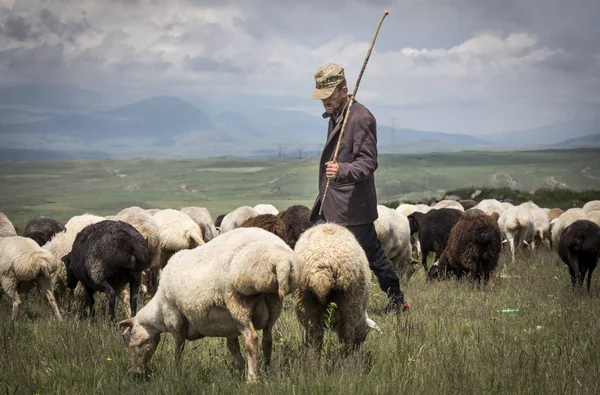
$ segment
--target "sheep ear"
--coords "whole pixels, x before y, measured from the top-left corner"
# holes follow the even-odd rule
[[[119,326],[123,328],[123,327],[128,328],[132,328],[134,325],[134,318],[129,318],[120,322],[119,321]]]

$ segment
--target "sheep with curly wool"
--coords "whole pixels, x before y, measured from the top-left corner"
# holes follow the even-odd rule
[[[467,200],[460,200],[459,202],[465,211],[469,210],[469,209],[473,208],[479,204],[479,202],[469,199],[465,199]]]
[[[576,284],[581,287],[587,272],[587,290],[589,294],[592,274],[600,258],[600,226],[588,220],[577,220],[565,228],[561,234],[558,244],[558,253],[561,259],[568,267],[571,278],[573,289],[575,289]]]
[[[27,292],[35,285],[45,295],[54,314],[58,319],[62,318],[52,292],[52,283],[51,272],[61,263],[50,253],[41,247],[32,239],[19,236],[8,236],[0,239],[0,284],[4,292],[13,300],[12,319],[16,319],[21,303],[20,294]]]
[[[147,305],[140,310],[136,317],[120,322],[121,326],[125,327],[124,338],[128,348],[130,362],[135,373],[142,374],[157,347],[162,331],[171,333],[175,341],[174,367],[179,364],[186,340],[194,340],[206,337],[227,337],[227,346],[241,371],[246,370],[248,381],[258,381],[258,340],[257,330],[263,330],[262,346],[266,365],[270,363],[272,351],[272,330],[282,310],[283,298],[293,290],[297,282],[298,266],[296,254],[278,237],[260,228],[239,228],[222,235],[203,246],[175,254],[164,269],[157,292]],[[245,347],[248,354],[248,368],[241,354],[238,339],[240,335],[244,338]]]
[[[580,208],[572,208],[567,210],[562,214],[558,218],[551,221],[552,227],[552,232],[551,236],[552,244],[553,248],[557,248],[560,237],[565,228],[574,222],[578,220],[583,220],[587,219],[587,213]]]
[[[253,207],[255,211],[259,214],[268,214],[277,215],[279,214],[279,210],[274,206],[270,204],[258,204]]]
[[[12,223],[4,213],[0,212],[0,238],[5,237],[16,236],[17,234],[15,229]]]
[[[289,241],[285,224],[281,218],[276,215],[270,214],[261,214],[250,218],[240,225],[240,228],[247,228],[254,227],[261,228],[270,232],[276,235],[289,245]]]
[[[313,225],[310,221],[311,209],[303,205],[293,205],[282,211],[278,215],[282,220],[285,225],[287,237],[288,237],[288,244],[293,250],[302,233]]]
[[[492,215],[495,211],[500,216],[506,209],[502,203],[495,199],[482,199],[474,208],[482,211],[488,215]]]
[[[473,281],[487,283],[494,280],[501,250],[501,235],[499,226],[495,217],[487,215],[482,210],[469,210],[462,216],[451,230],[447,245],[440,258],[438,263],[432,266],[428,276],[429,279],[436,278],[440,273],[443,277],[451,273],[459,278],[466,274]]]
[[[106,220],[107,219],[103,217],[90,214],[85,214],[72,217],[65,225],[67,232],[73,232],[77,233],[87,226],[92,224]]]
[[[65,226],[59,222],[49,217],[42,216],[34,218],[28,222],[23,232],[23,236],[33,239],[40,246],[42,246],[48,242],[55,234],[66,230]]]
[[[377,205],[378,217],[374,224],[377,236],[385,251],[388,258],[391,262],[394,270],[400,278],[406,276],[406,280],[410,280],[416,269],[412,256],[412,249],[410,237],[410,230],[409,221],[407,217],[400,214],[395,210],[382,205]]]
[[[326,321],[328,317],[328,309],[332,309],[331,322],[337,330],[339,340],[343,343],[345,352],[354,349],[364,342],[368,333],[370,321],[366,312],[371,291],[371,274],[366,254],[352,233],[342,226],[330,222],[314,226],[304,232],[298,241],[295,248],[299,263],[299,277],[298,286],[293,295],[294,308],[303,330],[303,339],[306,345],[311,344],[320,349],[322,345]]]
[[[198,224],[202,231],[202,235],[205,242],[208,242],[218,236],[218,233],[212,218],[207,208],[199,207],[185,207],[179,210],[189,216],[197,224]]]
[[[224,233],[239,227],[239,226],[250,218],[260,214],[252,207],[248,206],[241,206],[226,215],[223,219],[220,227],[221,233]]]
[[[205,243],[203,239],[200,227],[187,215],[178,210],[170,209],[165,209],[157,213],[152,217],[158,227],[159,233],[159,247],[158,252],[159,256],[157,259],[161,268],[165,266],[172,255],[181,250],[188,249],[192,249]]]
[[[516,259],[516,250],[522,247],[524,243],[533,236],[534,228],[534,224],[533,219],[528,209],[518,206],[514,206],[507,209],[499,216],[498,221],[501,233],[505,236],[509,244],[512,262],[515,263]]]

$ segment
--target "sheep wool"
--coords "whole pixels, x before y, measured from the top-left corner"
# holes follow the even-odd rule
[[[274,206],[270,204],[258,204],[253,207],[255,211],[259,214],[268,214],[277,215],[279,214],[279,210]]]
[[[578,220],[583,220],[587,219],[587,214],[583,209],[579,208],[571,208],[566,211],[559,217],[553,221],[551,238],[552,240],[552,246],[556,248],[560,239],[561,234],[566,227]]]
[[[410,238],[410,230],[408,218],[400,214],[395,210],[382,205],[378,205],[378,218],[374,223],[378,239],[383,246],[387,256],[391,263],[397,275],[401,278],[405,276],[409,280],[415,272],[416,268],[412,259],[412,248]]]
[[[294,205],[289,207],[285,210],[280,212],[278,215],[282,220],[285,225],[288,239],[288,244],[293,250],[297,241],[305,230],[309,228],[313,225],[310,221],[311,209],[302,205]]]
[[[534,230],[534,224],[533,219],[528,209],[518,206],[512,206],[503,212],[498,219],[500,230],[505,236],[509,243],[512,262],[515,263],[516,259],[516,250],[522,247],[523,243],[532,237]]]
[[[15,236],[17,235],[16,231],[12,223],[4,213],[0,212],[0,238],[6,237]]]
[[[577,220],[565,228],[560,237],[558,245],[558,253],[560,258],[568,267],[573,288],[577,285],[582,286],[587,273],[587,290],[589,294],[592,274],[600,258],[600,226],[588,220]]]
[[[261,214],[250,218],[240,225],[241,228],[255,227],[264,229],[276,235],[289,245],[289,243],[285,224],[281,218],[276,215],[270,214]]]
[[[189,216],[196,224],[198,224],[202,231],[202,235],[205,242],[208,242],[217,236],[218,236],[218,233],[212,218],[207,208],[199,207],[183,207],[180,211],[185,214]]]
[[[220,228],[222,233],[224,233],[239,227],[239,226],[250,218],[260,214],[252,207],[248,206],[241,206],[224,216],[222,220]]]

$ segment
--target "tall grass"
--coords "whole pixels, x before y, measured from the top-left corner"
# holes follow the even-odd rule
[[[594,279],[590,295],[572,292],[567,269],[554,252],[543,250],[532,254],[522,254],[513,266],[505,254],[501,260],[502,270],[493,289],[481,290],[465,281],[426,283],[423,271],[418,272],[408,283],[403,282],[402,287],[414,311],[407,316],[380,315],[387,300],[375,284],[370,305],[370,316],[382,327],[383,335],[372,332],[358,354],[346,359],[339,359],[340,346],[334,334],[326,337],[327,351],[320,356],[301,345],[300,327],[287,300],[275,334],[273,361],[270,372],[263,372],[261,383],[250,386],[241,380],[228,353],[224,339],[212,338],[187,343],[180,369],[176,374],[171,368],[173,345],[170,335],[164,335],[151,364],[153,373],[148,380],[137,380],[129,376],[125,349],[118,329],[106,321],[107,304],[103,295],[97,294],[97,319],[81,320],[66,312],[64,322],[55,322],[45,300],[34,291],[23,299],[21,316],[14,324],[10,322],[10,306],[5,295],[0,304],[0,393],[14,394],[83,393],[170,393],[342,394],[353,393],[387,394],[394,393],[495,393],[600,393],[600,328],[598,315],[600,310],[600,283]],[[504,314],[502,308],[519,308],[519,313]]]

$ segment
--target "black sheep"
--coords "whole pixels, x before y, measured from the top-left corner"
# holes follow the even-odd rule
[[[293,205],[284,210],[277,215],[281,218],[285,225],[288,239],[288,245],[294,250],[295,245],[300,236],[304,231],[312,226],[310,219],[311,209],[303,205]]]
[[[411,234],[418,231],[420,244],[422,253],[422,264],[425,270],[428,271],[427,262],[427,258],[430,251],[436,253],[435,260],[437,261],[446,247],[450,233],[453,227],[462,216],[462,212],[458,210],[450,208],[442,208],[440,209],[434,209],[425,214],[417,212],[413,213],[408,216]]]
[[[143,271],[150,266],[150,259],[146,242],[142,235],[132,226],[124,222],[105,220],[85,227],[76,237],[71,252],[63,258],[67,271],[67,286],[71,289],[76,288],[77,282],[81,282],[86,292],[82,310],[85,315],[85,308],[88,307],[91,315],[94,316],[94,299],[93,294],[97,291],[105,292],[109,301],[109,314],[112,321],[115,316],[114,310],[116,296],[128,282],[130,287],[130,304],[132,316],[136,315],[138,293]]]
[[[218,216],[215,221],[215,227],[217,227],[217,228],[221,226],[222,221],[226,215],[227,214],[222,214]]]
[[[568,267],[571,278],[573,289],[575,289],[576,282],[581,287],[583,283],[586,273],[588,273],[587,282],[587,290],[589,294],[592,274],[600,258],[600,226],[589,220],[577,220],[567,227],[561,234],[558,245],[558,253],[561,259]]]
[[[65,226],[59,222],[51,218],[43,216],[39,216],[29,221],[24,230],[23,236],[33,239],[39,246],[45,245],[55,234],[66,230]]]

